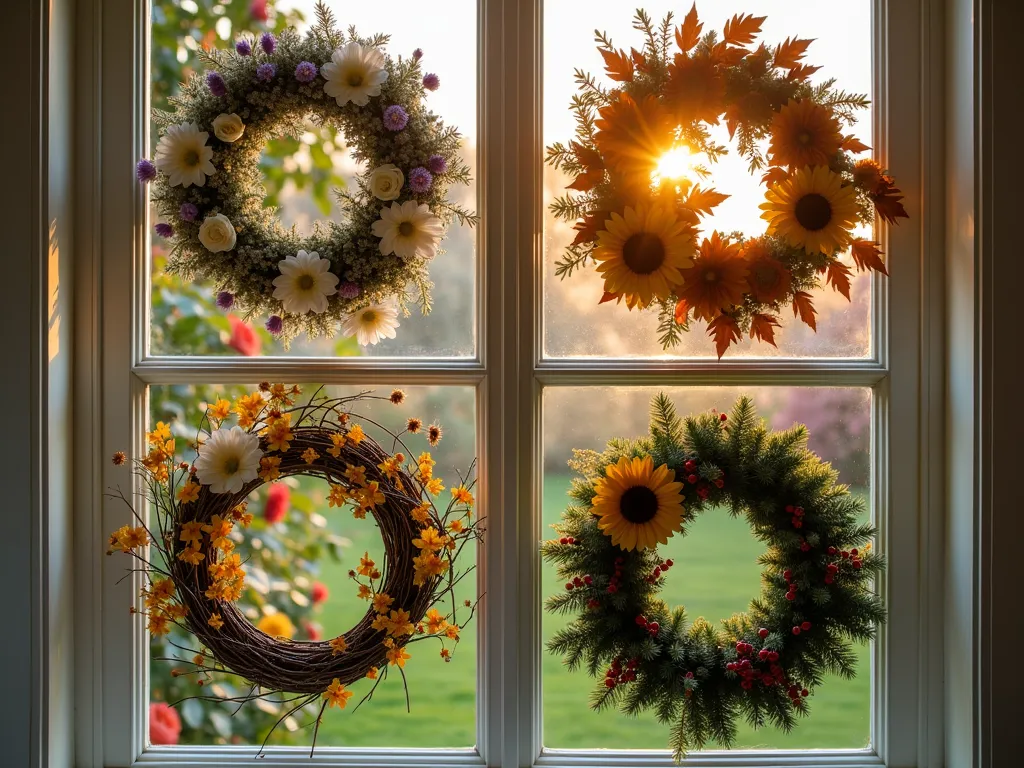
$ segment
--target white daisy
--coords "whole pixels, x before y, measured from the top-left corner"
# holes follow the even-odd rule
[[[213,149],[207,146],[208,132],[200,131],[197,124],[190,123],[169,126],[160,140],[155,153],[155,161],[158,169],[168,175],[171,186],[182,185],[187,188],[193,184],[200,187],[205,185],[206,177],[215,173],[215,169],[212,163]]]
[[[342,327],[343,334],[347,336],[355,336],[359,344],[364,346],[378,343],[383,338],[396,338],[396,330],[399,326],[397,308],[389,304],[379,304],[365,307],[353,313],[346,318]]]
[[[370,97],[378,96],[381,91],[381,86],[388,78],[383,54],[375,48],[365,47],[355,42],[351,42],[335,50],[332,55],[332,61],[321,66],[320,71],[325,80],[324,91],[336,99],[338,105],[343,106],[350,101],[359,106],[367,105]]]
[[[273,280],[274,289],[273,297],[281,301],[286,312],[300,315],[311,311],[318,314],[326,311],[328,304],[327,297],[336,293],[339,278],[330,271],[330,262],[326,259],[319,257],[318,253],[299,250],[297,256],[289,256],[279,262],[280,276]]]
[[[209,438],[200,446],[195,465],[196,474],[201,484],[208,485],[213,493],[238,493],[249,482],[257,478],[261,459],[264,453],[260,450],[258,436],[245,431],[240,427],[236,426],[229,429],[221,429],[213,431]]]
[[[379,249],[382,254],[387,255],[393,253],[404,259],[418,258],[430,259],[435,256],[438,244],[443,234],[443,228],[440,219],[432,214],[427,205],[411,201],[400,204],[392,203],[390,207],[381,210],[380,218],[372,224],[372,233],[381,239]]]

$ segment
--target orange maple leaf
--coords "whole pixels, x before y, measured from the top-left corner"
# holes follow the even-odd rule
[[[689,319],[689,313],[690,309],[689,304],[685,299],[679,299],[674,310],[674,320],[677,325],[686,325]]]
[[[797,67],[804,56],[808,47],[813,41],[813,39],[800,39],[795,38],[788,38],[782,43],[775,48],[772,63],[774,67],[782,69],[793,69]]]
[[[728,44],[744,46],[752,43],[756,35],[761,31],[761,27],[766,17],[755,17],[751,14],[736,14],[725,24],[722,41]]]
[[[887,275],[888,273],[884,263],[881,258],[880,244],[875,241],[859,239],[853,241],[851,248],[851,254],[859,272],[873,269]]]
[[[692,210],[699,215],[710,214],[715,207],[729,198],[729,195],[717,192],[714,188],[705,189],[701,189],[699,185],[694,185],[683,205]]]
[[[600,168],[604,168],[603,158],[598,150],[575,141],[570,141],[570,147],[579,163],[589,169]]]
[[[637,70],[644,72],[648,71],[649,68],[647,60],[642,53],[634,48],[631,48],[631,59]]]
[[[739,327],[734,318],[728,315],[718,315],[708,326],[707,333],[714,338],[719,360],[721,359],[725,352],[731,344],[740,340],[741,336]]]
[[[856,154],[871,150],[871,148],[852,135],[844,136],[841,146],[842,149]]]
[[[828,264],[825,270],[827,283],[831,283],[835,291],[841,293],[848,301],[851,300],[850,290],[851,286],[850,276],[851,272],[850,268],[838,260],[834,260]]]
[[[622,50],[617,51],[602,49],[598,49],[604,59],[606,66],[606,70],[610,79],[623,82],[632,82],[634,75],[634,69],[633,62],[629,56]]]
[[[815,317],[816,311],[813,305],[812,299],[810,294],[804,291],[795,291],[793,299],[793,304],[794,316],[799,316],[800,320],[816,331],[816,321]]]
[[[893,186],[888,186],[883,193],[870,196],[872,197],[878,215],[889,224],[896,224],[898,218],[909,218],[909,215],[902,203],[904,196],[899,189]]]
[[[771,167],[762,175],[762,183],[769,187],[772,187],[789,179],[789,174],[784,168],[776,167]]]
[[[603,181],[604,175],[603,169],[590,169],[578,175],[566,188],[582,192],[589,191]]]
[[[595,211],[587,215],[573,226],[577,233],[572,245],[578,245],[584,243],[593,241],[596,237],[598,232],[609,215],[606,211]]]
[[[774,329],[781,326],[776,316],[754,313],[751,319],[750,338],[765,342],[777,347],[774,335]]]
[[[792,80],[806,80],[813,74],[821,69],[821,66],[815,66],[802,64],[790,70],[787,76],[787,79]]]
[[[683,24],[676,29],[675,38],[678,46],[682,52],[686,53],[698,44],[703,27],[703,24],[698,22],[698,18],[695,5],[694,3],[684,19]]]

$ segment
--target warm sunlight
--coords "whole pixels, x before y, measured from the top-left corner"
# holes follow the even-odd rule
[[[657,183],[662,180],[683,179],[689,179],[693,168],[694,159],[689,147],[682,145],[674,148],[665,153],[659,160],[656,169],[652,175],[652,180]]]

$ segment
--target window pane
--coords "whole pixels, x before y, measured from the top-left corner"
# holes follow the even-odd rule
[[[348,574],[366,551],[378,566],[385,561],[381,539],[372,516],[355,520],[350,509],[327,506],[328,483],[318,478],[293,476],[259,488],[248,499],[254,521],[236,537],[236,548],[245,564],[247,588],[237,606],[253,624],[275,611],[287,615],[297,642],[335,638],[354,626],[369,609]],[[448,664],[440,655],[441,644],[433,640],[409,643],[405,670],[411,712],[407,712],[402,678],[394,668],[368,702],[356,709],[355,704],[370,690],[371,682],[363,679],[349,687],[356,693],[345,710],[326,710],[316,741],[321,746],[414,747],[472,747],[476,742],[476,620],[463,631],[457,645],[445,641],[453,656]],[[450,498],[448,491],[469,468],[475,453],[475,393],[470,387],[406,387],[406,402],[398,407],[384,400],[357,404],[353,416],[386,450],[429,451],[437,462],[434,473],[446,483],[438,507]],[[237,704],[192,701],[178,707],[182,729],[175,743],[259,745],[284,711],[271,700],[247,704],[234,714]],[[251,392],[255,387],[155,386],[150,389],[151,420],[169,422],[181,459],[194,460],[194,453],[185,447],[193,440],[206,403]],[[150,701],[171,702],[202,694],[220,697],[245,694],[249,688],[233,677],[216,674],[200,689],[195,674],[173,676],[174,668],[190,669],[191,653],[176,648],[162,638],[151,639]],[[318,704],[285,720],[270,738],[269,744],[309,746]],[[403,436],[407,449],[385,442],[376,422],[396,433],[403,431],[410,416],[443,426],[443,436],[437,448],[429,448],[425,434]],[[476,575],[474,570],[456,586],[454,601],[464,613],[463,601],[477,599]],[[457,561],[459,572],[475,567],[475,547],[464,548]],[[197,641],[177,628],[165,639],[194,650]],[[350,387],[327,387],[324,393],[331,397],[349,396],[364,390]],[[436,701],[440,691],[445,698],[444,727],[438,727]],[[386,396],[393,388],[381,386],[375,391]],[[316,390],[304,385],[302,398]]]
[[[556,219],[547,208],[553,199],[564,194],[572,178],[545,165],[544,352],[549,357],[600,356],[640,357],[671,356],[712,356],[716,353],[703,321],[693,322],[679,345],[666,354],[658,340],[656,312],[628,311],[624,305],[600,304],[604,283],[591,264],[562,280],[555,273],[555,264],[576,235],[570,224]],[[773,46],[791,36],[816,39],[807,52],[807,62],[824,67],[811,78],[814,84],[835,76],[838,86],[847,92],[871,94],[871,3],[867,0],[838,4],[807,0],[762,0],[757,3],[725,0],[697,5],[705,30],[720,30],[732,14],[745,13],[767,16],[760,39]],[[617,47],[641,47],[641,35],[631,28],[633,6],[609,0],[561,0],[545,3],[544,82],[544,144],[571,140],[575,124],[568,107],[577,89],[573,70],[578,67],[595,75],[605,85],[604,65],[594,43],[592,29],[606,31]],[[858,275],[851,286],[852,304],[829,286],[812,294],[818,314],[817,333],[794,319],[788,307],[781,318],[783,326],[776,334],[777,348],[745,339],[727,353],[732,356],[862,357],[871,354],[870,307],[870,279]],[[702,233],[739,231],[751,237],[765,232],[758,207],[765,197],[759,174],[751,177],[722,124],[711,135],[731,152],[711,168],[714,176],[705,184],[731,196],[701,226]],[[642,5],[656,21],[672,10],[679,24],[688,7],[668,0],[656,0]],[[865,109],[852,132],[866,144],[871,144],[871,113]]]
[[[158,355],[235,355],[468,357],[475,355],[476,236],[473,228],[452,224],[431,267],[433,311],[426,317],[410,302],[411,317],[401,319],[396,338],[361,348],[352,337],[310,339],[302,332],[287,349],[263,327],[268,317],[253,317],[247,324],[215,304],[219,286],[212,282],[185,281],[164,271],[170,242],[152,233],[151,352]],[[475,177],[471,186],[452,185],[449,198],[470,210],[476,210],[476,3],[471,0],[454,0],[445,7],[452,12],[440,14],[425,4],[404,0],[385,4],[351,4],[335,9],[341,29],[353,24],[363,36],[386,32],[392,36],[385,49],[394,58],[408,58],[416,48],[423,48],[423,71],[439,74],[441,89],[427,94],[426,106],[464,135],[462,154]],[[151,106],[156,109],[168,109],[168,100],[178,92],[178,83],[202,67],[197,54],[204,46],[228,49],[242,33],[256,34],[293,25],[303,34],[314,18],[314,0],[183,0],[151,0]],[[334,189],[352,189],[354,176],[365,169],[353,159],[342,135],[309,123],[302,136],[281,138],[264,151],[262,162],[267,204],[279,205],[281,222],[304,235],[311,233],[314,220],[342,221]],[[150,125],[150,144],[154,150],[159,139],[156,126]],[[161,221],[153,211],[151,225]],[[419,295],[413,285],[410,296]]]
[[[649,400],[660,391],[666,391],[682,417],[715,408],[727,412],[741,394],[751,395],[760,415],[775,429],[789,428],[796,422],[809,426],[811,448],[840,472],[840,479],[870,508],[871,390],[848,388],[584,388],[546,388],[544,398],[543,538],[550,537],[550,526],[558,522],[568,500],[566,495],[572,475],[566,464],[574,448],[602,450],[609,438],[647,435]],[[743,519],[734,519],[721,509],[698,516],[684,537],[674,536],[660,551],[675,564],[661,597],[673,608],[684,604],[690,621],[702,616],[713,624],[747,608],[760,591],[760,570],[757,559],[764,550]],[[544,746],[551,748],[580,749],[607,748],[617,749],[666,748],[669,728],[649,713],[633,719],[612,708],[599,714],[587,706],[597,682],[581,670],[569,672],[558,657],[544,651],[542,671]],[[742,722],[738,723],[737,748],[861,748],[868,744],[870,733],[871,689],[868,645],[858,645],[857,677],[850,681],[829,675],[810,697],[810,717],[801,719],[789,735],[769,727],[755,732]],[[566,623],[567,617],[543,612],[542,631],[545,644]],[[542,575],[544,597],[565,589],[548,563]]]

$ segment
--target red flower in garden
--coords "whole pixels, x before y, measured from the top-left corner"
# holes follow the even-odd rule
[[[261,348],[261,341],[255,330],[246,323],[233,315],[228,316],[231,328],[231,336],[228,343],[231,347],[244,356],[256,356],[260,354]]]
[[[316,604],[320,603],[328,599],[329,595],[328,588],[322,583],[318,581],[314,581],[312,586],[311,593],[311,598],[313,603]]]
[[[253,0],[250,5],[250,15],[253,20],[261,22],[267,22],[269,17],[267,6],[267,0]]]
[[[264,510],[264,519],[270,524],[275,524],[283,520],[288,512],[290,501],[290,490],[288,486],[283,483],[275,483],[269,488],[266,504]]]
[[[321,641],[322,637],[322,634],[318,626],[311,622],[304,622],[303,628],[309,640],[313,642]]]
[[[177,745],[182,726],[180,718],[176,710],[164,702],[151,702],[149,710],[149,734],[150,742],[155,745]]]

